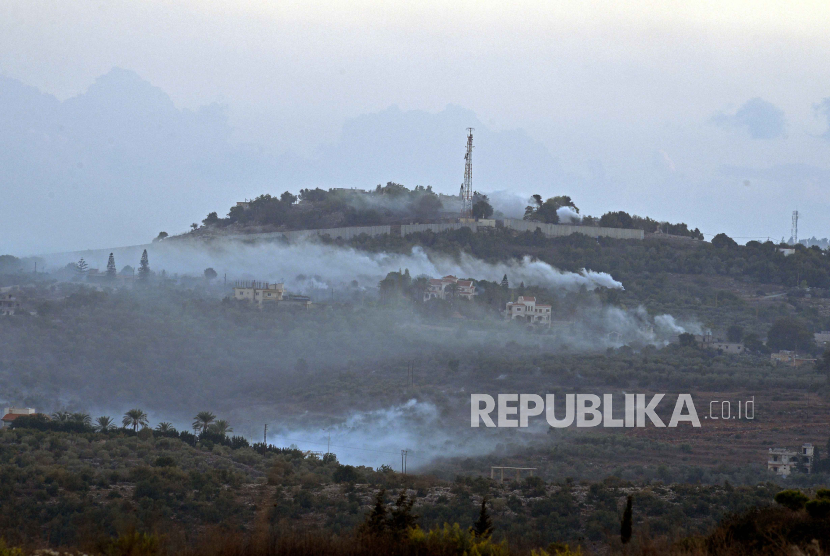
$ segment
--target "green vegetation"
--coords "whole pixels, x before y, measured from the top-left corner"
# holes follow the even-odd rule
[[[438,549],[446,542],[454,546],[477,546],[496,554],[518,553],[556,543],[603,543],[607,532],[619,527],[620,499],[633,497],[632,529],[637,532],[648,522],[650,534],[677,536],[705,533],[721,516],[771,502],[775,487],[690,487],[658,484],[640,487],[617,480],[588,484],[548,483],[536,477],[517,482],[500,483],[479,477],[446,482],[422,475],[402,475],[391,471],[341,465],[336,459],[263,445],[232,447],[213,442],[203,435],[189,443],[174,433],[160,434],[145,428],[136,434],[127,428],[106,433],[41,431],[30,427],[0,432],[0,495],[4,501],[4,512],[0,513],[0,536],[13,546],[45,544],[55,547],[74,547],[95,552],[111,543],[148,542],[153,534],[165,550],[185,545],[198,546],[200,536],[184,535],[187,530],[206,531],[216,527],[241,547],[263,527],[283,536],[297,522],[316,522],[315,535],[334,534],[345,540],[360,532],[375,539],[364,542],[418,548],[412,554],[462,554]],[[342,469],[350,469],[348,480],[336,480]],[[395,504],[388,507],[390,490]]]
[[[366,226],[394,222],[400,222],[402,218],[412,218],[422,221],[438,218],[444,207],[438,195],[433,192],[431,186],[417,186],[411,190],[400,184],[389,182],[384,186],[378,185],[374,191],[363,193],[347,190],[302,189],[297,197],[288,191],[276,198],[268,194],[261,195],[243,205],[232,206],[226,218],[219,218],[216,212],[211,212],[202,222],[207,227],[222,227],[231,225],[248,226],[264,226],[289,229],[327,228],[346,226]],[[476,198],[477,210],[483,214],[488,212],[489,203],[485,197]]]
[[[786,258],[773,243],[740,245],[723,235],[712,242],[594,239],[581,235],[560,238],[497,229],[323,241],[373,252],[410,253],[417,245],[433,256],[459,257],[463,252],[492,263],[535,257],[563,270],[609,272],[625,289],[567,290],[522,283],[506,275],[475,277],[482,293],[470,302],[450,293],[448,300],[422,301],[427,279],[400,268],[379,281],[377,298],[352,287],[340,299],[294,315],[227,300],[212,268],[189,280],[146,280],[134,290],[103,285],[102,291],[21,271],[21,261],[1,259],[0,283],[29,283],[37,314],[1,319],[0,387],[8,398],[52,414],[20,417],[0,435],[0,535],[9,547],[67,547],[96,554],[378,554],[572,554],[606,550],[634,554],[762,554],[770,534],[805,552],[814,540],[826,552],[830,500],[826,486],[830,457],[816,457],[813,475],[795,473],[785,480],[766,472],[766,448],[794,442],[793,430],[814,443],[825,437],[830,351],[811,366],[773,366],[768,352],[784,348],[819,354],[811,333],[829,329],[830,264],[826,250],[798,247]],[[521,443],[508,435],[487,437],[488,451],[464,450],[482,441],[469,430],[469,392],[503,392],[508,378],[511,391],[561,394],[579,392],[703,392],[710,399],[757,399],[757,421],[667,437],[651,430],[530,432]],[[412,439],[447,434],[439,448],[419,462],[419,476],[341,463],[333,453],[317,454],[260,443],[263,422],[285,431],[332,427],[357,410],[370,414],[408,404],[413,399],[435,415],[406,423]],[[237,221],[209,214],[205,226],[253,225],[295,227],[391,220],[404,213],[428,220],[440,210],[432,191],[389,184],[370,195],[385,198],[383,206],[344,204],[345,193],[304,190],[300,197],[260,198],[232,212]],[[591,319],[600,314],[630,320],[643,331],[665,313],[745,344],[750,352],[736,356],[701,348],[689,332],[667,345],[649,345],[648,336],[606,349],[607,330]],[[504,321],[498,311],[521,294],[551,305],[557,326],[539,330]],[[501,483],[488,479],[491,466],[535,467],[535,477]],[[549,222],[571,199],[558,196],[530,207],[528,219]],[[639,227],[659,223],[616,212],[583,223]],[[476,196],[477,217],[493,216],[487,198]],[[150,275],[148,257],[142,256],[138,277]],[[663,232],[695,236],[684,224]],[[100,407],[120,409],[98,418]],[[671,406],[657,410],[665,421]]]

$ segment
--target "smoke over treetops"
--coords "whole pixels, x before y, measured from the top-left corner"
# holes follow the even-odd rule
[[[423,275],[437,277],[450,274],[479,280],[500,281],[506,273],[511,282],[553,288],[577,289],[583,286],[591,291],[599,287],[622,289],[623,285],[608,274],[584,269],[578,273],[562,271],[544,262],[526,257],[518,261],[488,263],[463,252],[457,259],[428,252],[417,246],[408,254],[372,253],[309,241],[285,245],[279,243],[253,244],[231,241],[219,241],[209,243],[159,242],[148,247],[151,268],[156,272],[165,271],[169,274],[201,275],[204,269],[209,267],[215,269],[220,276],[226,274],[229,279],[241,278],[285,282],[289,288],[301,286],[304,280],[296,277],[314,276],[319,283],[337,286],[357,280],[362,285],[376,285],[389,272],[407,268],[412,276]],[[79,256],[84,256],[91,267],[105,268],[109,250],[88,253],[45,256],[47,263],[61,267]],[[118,268],[126,264],[136,266],[142,247],[113,249]]]

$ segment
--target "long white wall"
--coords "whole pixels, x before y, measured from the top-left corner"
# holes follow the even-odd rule
[[[644,230],[571,225],[555,224],[549,224],[537,222],[514,219],[504,219],[504,227],[524,232],[527,231],[533,232],[538,228],[547,237],[558,237],[567,236],[576,233],[580,233],[592,237],[607,237],[619,239],[627,239],[644,240]]]

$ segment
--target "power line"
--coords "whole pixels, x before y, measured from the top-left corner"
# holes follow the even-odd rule
[[[729,236],[730,238],[737,239],[767,239],[771,236]],[[717,234],[700,232],[700,233],[705,236],[707,235],[712,236],[719,235]]]
[[[332,445],[325,442],[318,442],[299,439],[295,439],[283,437],[276,437],[284,440],[294,442],[300,442],[308,444],[321,445],[327,445],[331,447],[346,449],[363,451],[393,455],[399,455],[399,452],[393,452],[381,450],[362,448],[339,445]]]

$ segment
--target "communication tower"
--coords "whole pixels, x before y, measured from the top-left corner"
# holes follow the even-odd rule
[[[473,134],[474,128],[467,128],[468,135],[467,138],[467,144],[465,158],[465,166],[464,181],[461,187],[462,208],[461,213],[462,218],[472,218],[472,165],[473,143]]]
[[[791,236],[793,245],[798,245],[798,222],[799,214],[797,210],[793,211],[792,218],[792,227]]]

